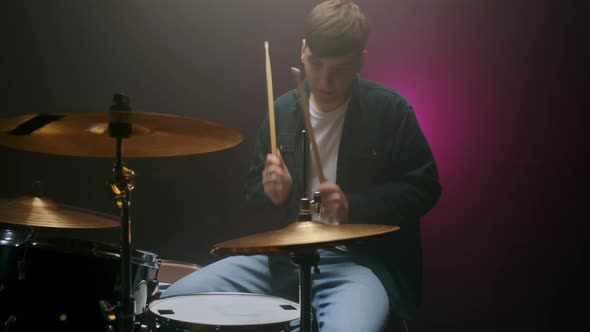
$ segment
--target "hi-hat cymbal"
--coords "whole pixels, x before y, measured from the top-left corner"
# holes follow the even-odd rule
[[[394,231],[399,230],[399,226],[367,224],[351,224],[329,225],[313,221],[303,221],[301,222],[294,222],[280,230],[256,234],[216,244],[211,252],[222,255],[242,255],[263,254],[281,252],[291,252],[301,250],[335,246],[347,243],[356,240],[388,234]]]
[[[96,112],[74,112],[33,114],[0,119],[0,145],[20,150],[70,156],[97,157],[116,157],[116,139],[109,135],[109,123],[131,124],[130,136],[122,141],[122,157],[162,157],[206,153],[226,149],[239,144],[242,140],[242,135],[236,131],[212,122],[165,114],[118,111],[100,111]]]
[[[17,198],[0,198],[0,222],[27,226],[59,228],[106,228],[117,227],[121,224],[116,217],[93,211],[65,205],[58,204],[46,198],[22,196]]]

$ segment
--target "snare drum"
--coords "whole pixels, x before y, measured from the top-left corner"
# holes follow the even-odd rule
[[[264,295],[245,293],[202,293],[204,294],[175,296],[155,300],[149,305],[148,320],[152,327],[152,331],[209,331],[232,332],[278,332],[289,331],[289,323],[299,318],[300,312],[298,304],[281,298]]]
[[[66,238],[56,238],[37,235],[32,239],[26,240],[28,235],[24,232],[3,230],[0,250],[1,281],[3,285],[2,300],[5,304],[1,306],[0,317],[4,318],[11,315],[16,317],[15,328],[8,331],[50,330],[69,331],[104,331],[108,324],[102,314],[100,307],[101,299],[115,306],[120,298],[121,275],[120,247],[113,244]],[[149,280],[150,271],[157,268],[158,256],[146,251],[132,250],[132,289],[138,287],[142,281]]]

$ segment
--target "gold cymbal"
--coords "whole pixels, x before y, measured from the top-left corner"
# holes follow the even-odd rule
[[[46,198],[22,196],[17,198],[0,198],[0,222],[20,225],[40,227],[63,228],[104,228],[117,227],[121,224],[117,217],[111,216],[97,212],[70,206],[58,204]]]
[[[291,252],[304,249],[311,249],[323,247],[330,247],[339,245],[356,240],[383,235],[399,230],[398,226],[368,224],[351,224],[329,225],[320,222],[310,221],[304,221],[300,222],[294,222],[280,230],[256,234],[216,244],[211,252],[216,254],[225,255],[239,255],[262,254],[281,252]]]
[[[109,136],[109,122],[114,123],[131,124],[131,134],[122,141],[122,157],[163,157],[204,153],[227,149],[240,143],[243,139],[241,133],[212,122],[184,117],[154,113],[115,111],[100,111],[96,112],[74,112],[33,114],[0,119],[0,145],[20,150],[70,156],[97,157],[116,157],[116,139]]]

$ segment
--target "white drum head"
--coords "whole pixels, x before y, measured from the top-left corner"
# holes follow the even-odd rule
[[[149,310],[156,315],[170,320],[196,324],[218,326],[241,326],[285,323],[300,318],[299,304],[281,298],[257,294],[239,293],[206,293],[202,294],[167,297],[153,301],[149,306]]]

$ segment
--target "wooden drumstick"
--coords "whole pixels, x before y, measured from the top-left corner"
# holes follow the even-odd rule
[[[272,76],[270,60],[269,53],[269,44],[265,40],[266,65],[266,77],[267,87],[268,107],[269,117],[270,131],[271,153],[276,156],[276,134],[275,123],[274,106],[274,102],[272,82]]]
[[[317,171],[319,178],[319,182],[321,183],[326,181],[323,171],[322,167],[319,153],[312,125],[311,124],[307,95],[304,90],[301,77],[301,72],[298,68],[292,67],[291,70],[297,86],[299,96],[299,100],[300,106],[303,111],[304,115],[304,120],[307,131],[310,139],[311,147],[317,169]]]

